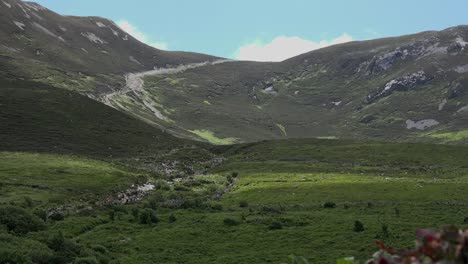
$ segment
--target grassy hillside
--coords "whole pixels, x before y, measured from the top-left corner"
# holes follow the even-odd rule
[[[468,186],[468,171],[464,159],[468,151],[467,147],[421,144],[394,144],[386,143],[312,139],[271,141],[227,147],[215,147],[214,152],[223,153],[229,160],[206,173],[179,179],[135,173],[101,162],[67,156],[11,153],[2,153],[0,176],[3,196],[2,201],[32,212],[64,204],[87,204],[88,210],[80,213],[67,212],[64,220],[47,219],[45,232],[30,232],[26,238],[14,237],[22,243],[42,243],[41,237],[62,233],[65,238],[86,250],[75,256],[124,263],[286,263],[290,254],[306,256],[313,263],[333,263],[340,257],[354,256],[363,260],[377,250],[372,240],[379,239],[397,248],[410,247],[414,244],[414,230],[423,227],[430,228],[450,224],[464,226],[467,215],[465,190]],[[143,177],[151,177],[156,184],[156,190],[139,202],[105,207],[95,205],[106,194],[124,189]],[[355,220],[365,225],[363,230],[354,230]],[[46,242],[44,250],[52,250]]]
[[[173,169],[192,168],[195,161],[203,162],[211,159],[212,155],[200,145],[176,138],[152,126],[84,96],[75,93],[33,82],[17,81],[12,82],[3,80],[0,83],[0,121],[2,125],[0,129],[0,151],[25,151],[79,155],[84,156],[121,162],[125,164],[155,170],[161,170],[164,163],[177,158],[178,164],[171,165]]]
[[[28,197],[32,200],[32,204],[36,206],[48,208],[55,206],[75,203],[86,200],[89,202],[118,190],[123,190],[138,180],[138,176],[144,176],[144,174],[134,173],[122,168],[119,168],[103,162],[70,156],[62,156],[47,154],[37,154],[13,152],[0,152],[0,183],[2,191],[0,195],[0,200],[2,204],[20,204],[24,202],[24,198]]]
[[[325,137],[409,141],[444,142],[466,142],[467,96],[467,54],[463,39],[468,39],[467,26],[461,26],[438,32],[427,32],[399,37],[348,43],[318,50],[278,63],[232,62],[197,68],[174,74],[147,76],[145,80],[145,92],[157,100],[159,109],[176,125],[189,131],[208,131],[218,138],[237,138],[237,142],[254,141],[265,139]],[[455,135],[448,137],[440,136],[448,133]]]
[[[468,27],[464,26],[398,37],[347,43],[313,51],[278,63],[266,63],[235,61],[190,68],[135,78],[136,82],[144,81],[143,87],[131,88],[126,81],[129,73],[140,73],[155,69],[174,69],[182,66],[218,61],[217,57],[194,53],[161,51],[139,42],[120,29],[112,21],[97,17],[78,17],[62,16],[33,3],[27,3],[16,0],[5,0],[0,11],[0,78],[12,80],[30,80],[77,92],[109,105],[156,127],[165,129],[176,136],[219,144],[250,142],[266,139],[299,138],[329,138],[456,143],[466,143],[468,108],[468,65],[467,54]]]

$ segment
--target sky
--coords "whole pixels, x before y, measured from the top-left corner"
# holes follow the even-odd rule
[[[115,21],[123,29],[141,41],[161,49],[199,52],[234,59],[262,61],[278,61],[316,49],[353,40],[362,40],[409,34],[429,30],[439,30],[454,26],[468,23],[468,0],[248,0],[34,0],[42,5],[61,14],[83,16],[101,16]]]

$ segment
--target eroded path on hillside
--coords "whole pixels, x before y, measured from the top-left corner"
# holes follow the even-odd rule
[[[215,61],[207,61],[205,62],[181,65],[171,68],[158,68],[153,70],[135,73],[129,73],[125,75],[125,79],[126,83],[124,89],[105,94],[101,98],[104,103],[114,108],[126,109],[126,107],[119,102],[118,98],[127,97],[128,99],[128,94],[132,93],[141,101],[138,105],[150,111],[159,119],[166,121],[170,120],[156,108],[160,104],[154,101],[144,88],[144,82],[143,78],[147,76],[162,75],[174,74],[183,72],[187,70],[213,65],[229,62],[233,60],[217,60]]]

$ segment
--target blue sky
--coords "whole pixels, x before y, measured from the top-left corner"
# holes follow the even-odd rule
[[[85,16],[102,16],[120,23],[129,32],[139,35],[140,39],[157,47],[172,50],[192,51],[232,58],[259,60],[280,60],[309,50],[352,40],[361,40],[406,34],[429,30],[438,30],[462,24],[468,24],[468,0],[307,0],[131,0],[37,0],[37,2],[61,14]]]

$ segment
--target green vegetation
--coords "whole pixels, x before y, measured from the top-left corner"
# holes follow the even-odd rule
[[[235,138],[220,138],[216,137],[214,133],[210,131],[206,130],[192,130],[189,132],[191,132],[197,135],[207,141],[213,144],[218,145],[226,145],[233,144],[238,140]]]
[[[435,134],[429,135],[434,138],[441,139],[445,142],[454,142],[461,141],[467,139],[468,139],[468,130],[466,130],[462,131],[446,133]]]
[[[204,175],[187,176],[175,179],[156,175],[156,190],[139,202],[107,207],[98,205],[107,195],[125,189],[138,180],[140,175],[104,162],[68,156],[20,153],[2,153],[0,171],[3,203],[23,208],[15,209],[6,204],[3,210],[11,210],[9,219],[0,218],[0,228],[11,240],[40,249],[39,253],[21,253],[28,258],[57,255],[83,263],[93,263],[105,260],[126,263],[155,263],[179,262],[202,263],[286,263],[290,254],[306,257],[312,263],[334,263],[335,259],[353,256],[362,261],[369,257],[376,249],[372,240],[379,239],[390,245],[400,248],[411,246],[414,240],[413,231],[421,227],[437,227],[449,224],[462,224],[468,214],[465,203],[468,184],[468,170],[463,167],[468,148],[460,146],[413,144],[398,144],[335,140],[302,139],[298,140],[267,141],[260,143],[214,147],[213,151],[223,154],[229,160]],[[61,205],[73,206],[59,217],[43,213],[46,209]],[[20,232],[8,227],[12,218],[24,219],[15,225]],[[17,258],[7,246],[4,256]],[[68,255],[63,255],[62,247],[70,248]],[[19,235],[27,231],[27,238]]]
[[[88,203],[100,196],[111,193],[116,190],[124,189],[139,179],[140,174],[132,173],[126,170],[112,166],[108,163],[75,157],[44,154],[14,153],[4,152],[0,152],[0,184],[1,188],[0,201],[4,203],[24,204],[27,208],[77,203],[84,200]]]

